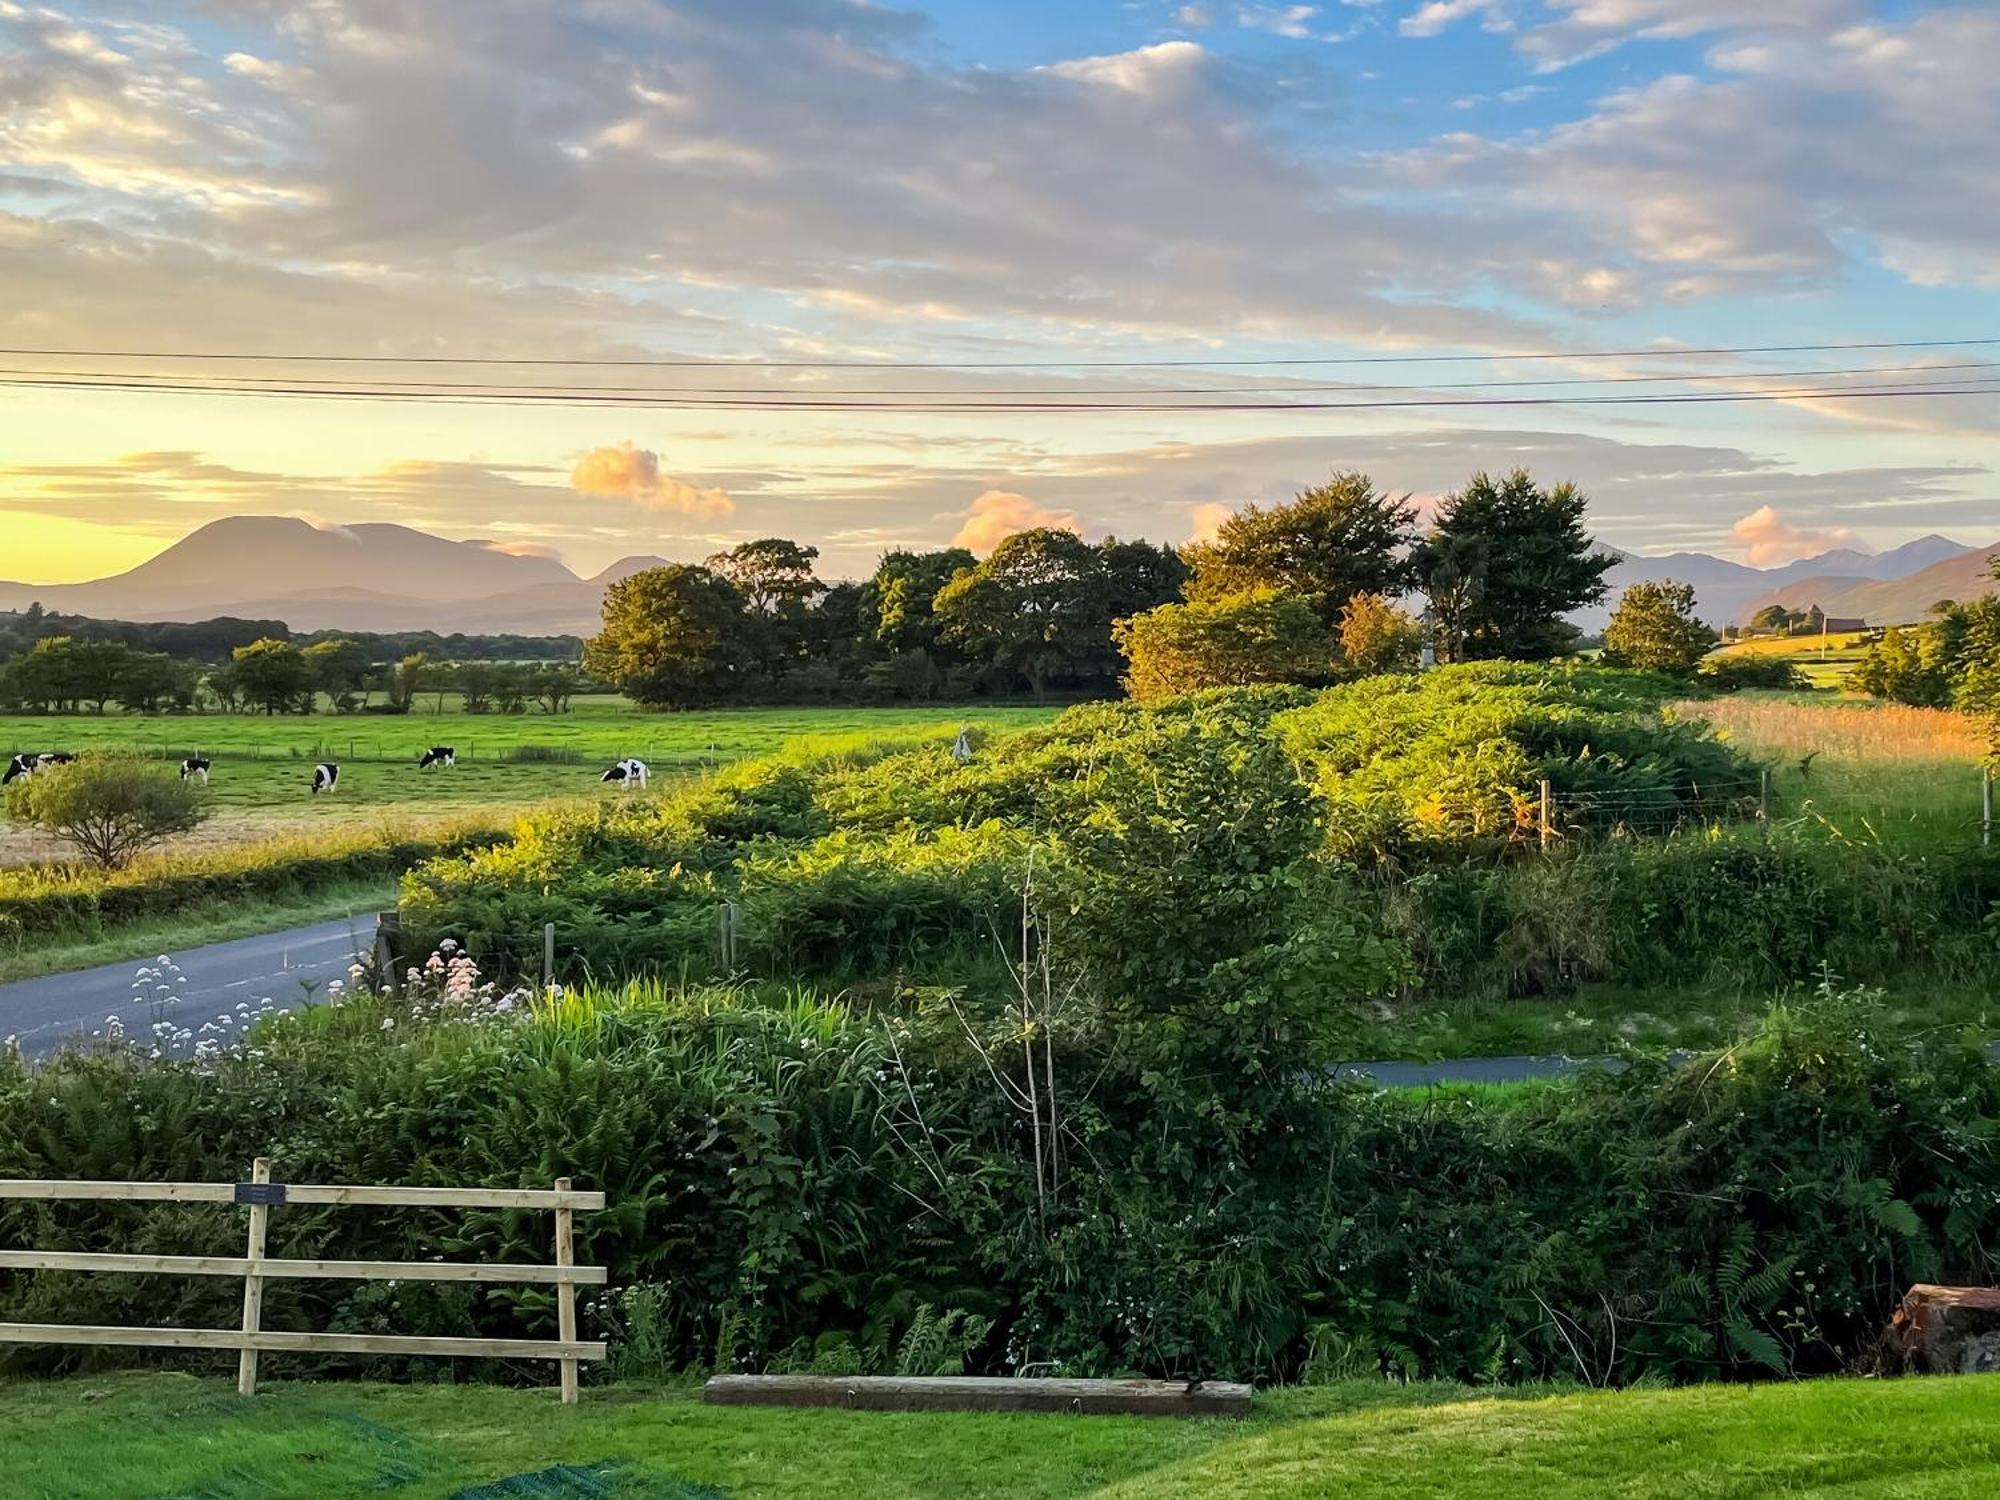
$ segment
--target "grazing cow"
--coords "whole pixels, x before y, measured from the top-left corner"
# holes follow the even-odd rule
[[[197,756],[184,759],[180,765],[180,774],[183,781],[198,777],[204,786],[208,785],[212,762],[209,759]]]
[[[340,767],[333,763],[320,763],[315,766],[311,786],[311,793],[315,795],[325,792],[330,793],[337,787]]]
[[[645,762],[635,758],[626,758],[619,761],[602,775],[601,782],[619,784],[628,792],[635,786],[643,789],[647,786],[649,773]]]
[[[20,753],[13,756],[5,773],[0,773],[0,784],[9,783],[17,778],[31,776],[37,771],[54,766],[72,764],[77,758],[73,752],[43,752],[39,753]]]
[[[455,766],[455,748],[447,746],[433,746],[423,753],[419,762],[419,770],[440,764],[448,768]]]

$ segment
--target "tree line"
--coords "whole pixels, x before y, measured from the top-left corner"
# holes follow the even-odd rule
[[[208,666],[161,651],[140,650],[119,639],[46,634],[0,668],[0,703],[15,710],[39,713],[104,713],[113,702],[130,712],[312,714],[323,705],[335,713],[408,713],[427,695],[458,694],[467,713],[566,712],[572,697],[590,686],[572,662],[560,661],[441,661],[420,650],[382,661],[362,638],[327,636],[303,645],[273,635],[234,647],[221,662]]]
[[[1063,529],[1035,528],[1007,537],[983,561],[964,548],[889,552],[867,580],[829,584],[816,577],[817,548],[776,537],[630,576],[606,592],[602,630],[584,644],[584,669],[644,705],[666,708],[767,699],[857,701],[1116,692],[1121,684],[1139,696],[1251,681],[1326,681],[1415,663],[1426,645],[1438,661],[1546,658],[1574,648],[1580,637],[1562,616],[1602,598],[1612,555],[1598,551],[1583,525],[1588,501],[1572,484],[1543,487],[1518,470],[1500,477],[1477,474],[1420,529],[1412,497],[1380,491],[1366,475],[1344,471],[1282,505],[1248,507],[1226,520],[1213,539],[1178,548],[1111,538],[1093,544]],[[1397,602],[1422,597],[1421,615]]]
[[[66,636],[79,640],[118,641],[137,651],[152,652],[207,665],[225,663],[238,648],[269,639],[288,641],[302,649],[331,639],[351,640],[377,661],[391,661],[419,651],[439,661],[575,662],[581,653],[582,639],[571,635],[471,634],[428,631],[371,632],[350,630],[292,631],[283,620],[221,616],[201,621],[131,622],[49,611],[36,602],[21,611],[0,611],[0,662],[20,654],[45,637]]]

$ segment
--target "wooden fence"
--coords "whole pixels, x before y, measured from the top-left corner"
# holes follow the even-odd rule
[[[605,1269],[573,1264],[573,1213],[604,1208],[603,1193],[572,1190],[568,1179],[558,1179],[551,1190],[292,1184],[271,1182],[269,1159],[259,1158],[247,1183],[178,1183],[0,1180],[0,1199],[59,1201],[146,1201],[227,1203],[249,1207],[246,1253],[242,1258],[0,1249],[0,1270],[83,1271],[230,1277],[244,1281],[241,1330],[131,1327],[120,1325],[0,1324],[0,1342],[239,1350],[238,1390],[254,1394],[261,1351],[549,1359],[560,1363],[562,1401],[577,1400],[579,1361],[604,1359],[606,1345],[577,1338],[575,1287],[605,1283]],[[319,1278],[553,1284],[556,1289],[559,1337],[556,1341],[270,1331],[261,1327],[263,1287],[266,1280]],[[289,1205],[319,1205],[546,1210],[554,1215],[554,1265],[272,1259],[264,1251],[271,1208]]]

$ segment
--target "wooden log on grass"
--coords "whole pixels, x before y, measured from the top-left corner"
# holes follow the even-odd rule
[[[1893,1317],[1887,1336],[1888,1349],[1904,1370],[1913,1373],[1968,1374],[2000,1371],[2000,1287],[1950,1287],[1918,1283],[1910,1288]]]
[[[859,1410],[943,1412],[1028,1412],[1188,1417],[1248,1415],[1254,1392],[1249,1384],[1197,1381],[1061,1379],[1053,1378],[777,1375],[719,1375],[706,1382],[703,1399],[707,1404],[800,1407],[834,1407]]]

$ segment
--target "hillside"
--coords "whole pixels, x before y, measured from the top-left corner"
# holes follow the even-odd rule
[[[1602,604],[1569,616],[1585,631],[1601,630],[1624,589],[1637,582],[1673,579],[1695,587],[1699,615],[1713,626],[1744,621],[1782,589],[1807,583],[1828,590],[1854,587],[1871,581],[1900,579],[1975,550],[1942,535],[1930,534],[1880,554],[1842,548],[1766,570],[1699,552],[1683,552],[1646,556],[1611,548],[1621,559],[1606,576],[1610,591]]]
[[[454,541],[404,526],[376,523],[324,527],[290,516],[235,516],[212,521],[128,572],[85,583],[58,585],[0,582],[0,609],[18,609],[36,601],[51,610],[103,618],[156,621],[209,619],[219,615],[283,619],[293,630],[344,629],[588,634],[598,626],[603,592],[610,583],[663,561],[651,556],[625,558],[586,580],[552,558],[516,553],[484,540]]]
[[[1863,618],[1873,625],[1910,623],[1922,619],[1933,603],[1943,599],[1967,600],[2000,593],[2000,582],[1991,575],[1992,562],[2000,556],[2000,543],[1965,551],[1900,578],[1812,577],[1793,582],[1750,600],[1742,618],[1772,603],[1802,611],[1816,604],[1828,615]]]

